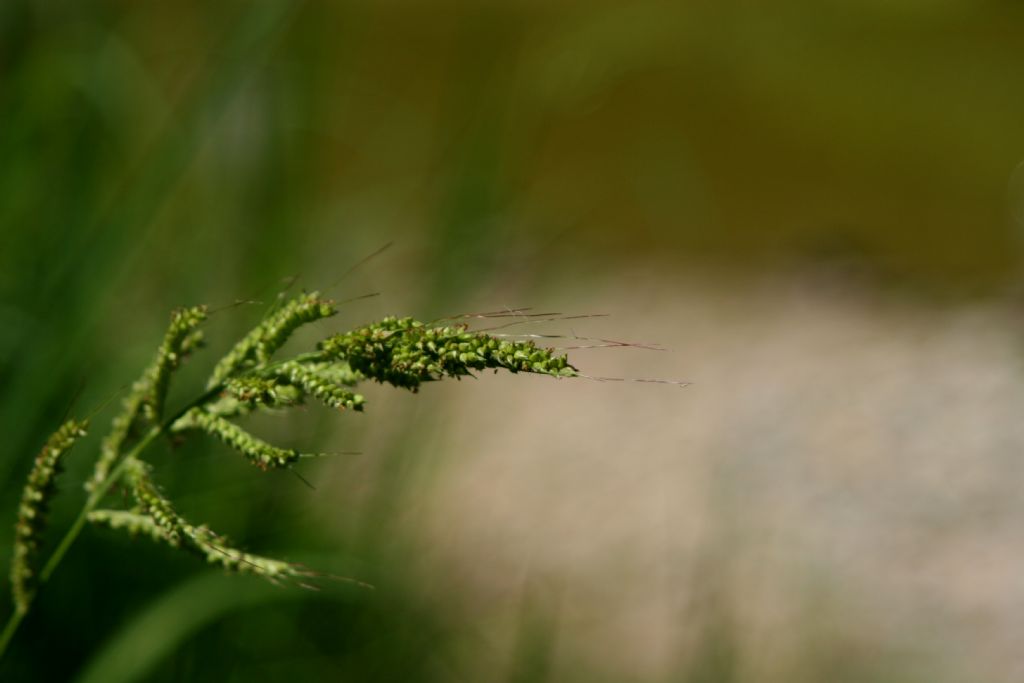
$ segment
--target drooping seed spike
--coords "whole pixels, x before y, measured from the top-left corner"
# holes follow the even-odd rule
[[[271,581],[309,577],[317,575],[295,564],[245,552],[232,546],[226,537],[213,533],[205,526],[193,526],[179,517],[180,533],[175,536],[170,535],[166,528],[145,512],[114,510],[96,510],[88,514],[88,520],[92,523],[127,532],[133,536],[144,536],[154,541],[164,543],[172,547],[188,550],[211,564],[218,565],[228,572],[260,576]]]
[[[125,474],[132,490],[133,495],[141,512],[151,519],[155,525],[161,529],[168,543],[176,547],[180,546],[185,530],[186,522],[180,517],[169,500],[158,490],[151,477],[151,470],[150,466],[139,460],[134,459],[127,463]]]
[[[15,532],[10,574],[14,604],[18,613],[26,613],[38,587],[37,562],[42,533],[45,527],[50,501],[56,492],[56,479],[62,469],[62,460],[77,440],[86,434],[88,422],[71,419],[64,423],[48,440],[36,458],[23,490]]]
[[[306,571],[297,565],[283,561],[248,553],[231,546],[227,539],[212,533],[204,527],[192,527],[190,531],[194,547],[202,553],[209,564],[218,565],[228,572],[257,575],[271,581],[289,578],[313,576],[311,572]]]
[[[189,417],[197,427],[216,437],[239,452],[251,462],[263,469],[286,467],[300,457],[299,452],[292,449],[283,449],[272,445],[247,432],[237,425],[218,415],[196,409],[189,412]]]

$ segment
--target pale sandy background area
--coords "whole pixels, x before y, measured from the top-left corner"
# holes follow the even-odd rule
[[[626,271],[603,286],[572,294],[575,310],[612,312],[608,318],[524,326],[523,331],[561,331],[664,344],[666,352],[616,348],[572,351],[583,371],[597,375],[690,379],[692,386],[496,377],[425,387],[430,404],[416,409],[425,433],[417,447],[424,459],[402,520],[421,553],[423,592],[454,609],[467,635],[457,665],[481,672],[479,680],[505,680],[511,663],[522,656],[524,620],[538,626],[553,680],[590,666],[613,680],[662,680],[682,665],[708,668],[710,680],[819,680],[846,671],[850,680],[1019,681],[1024,675],[1024,553],[1020,406],[1024,406],[1018,312],[1009,304],[935,308],[920,300],[878,297],[868,289],[818,275],[778,275],[726,285],[709,273],[675,277]],[[400,397],[379,410],[396,412],[412,404]],[[377,437],[371,427],[363,447],[372,455]]]

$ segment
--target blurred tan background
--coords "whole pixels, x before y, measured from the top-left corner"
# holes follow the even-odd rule
[[[802,279],[770,276],[754,287],[725,285],[704,275],[680,278],[630,274],[646,300],[639,306],[611,284],[592,292],[594,304],[618,302],[625,314],[601,323],[677,344],[665,354],[620,349],[580,352],[582,367],[623,376],[689,376],[696,384],[684,390],[652,385],[517,382],[508,379],[443,390],[451,403],[435,449],[448,454],[444,469],[429,482],[430,499],[406,519],[422,544],[431,595],[447,603],[456,584],[467,622],[483,628],[485,647],[469,646],[463,656],[480,667],[478,680],[504,680],[492,668],[523,653],[518,627],[524,610],[544,613],[551,680],[570,680],[582,661],[614,680],[678,680],[680,666],[695,680],[963,680],[1016,681],[1024,674],[1020,652],[1023,552],[1017,539],[1024,512],[1017,486],[1022,432],[1013,416],[1021,400],[1019,346],[1013,315],[1004,307],[975,305],[938,311],[865,293],[827,291]]]

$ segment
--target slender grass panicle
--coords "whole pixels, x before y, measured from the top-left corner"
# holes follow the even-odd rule
[[[203,525],[196,525],[183,518],[153,480],[151,465],[143,458],[148,447],[158,439],[200,431],[212,435],[264,470],[293,467],[300,458],[319,456],[273,445],[254,435],[232,420],[256,411],[282,411],[312,399],[338,410],[363,411],[367,402],[355,389],[368,380],[417,391],[422,383],[450,377],[458,378],[486,369],[543,374],[559,378],[579,376],[565,358],[530,341],[509,341],[470,330],[465,324],[433,326],[408,318],[390,317],[323,340],[312,350],[277,362],[272,358],[301,326],[336,315],[337,306],[315,292],[300,294],[273,310],[216,363],[204,388],[195,398],[167,416],[165,406],[171,379],[184,358],[201,345],[206,306],[176,309],[153,361],[132,385],[100,446],[98,457],[86,488],[89,494],[81,512],[41,571],[36,564],[47,509],[62,456],[85,431],[85,422],[69,420],[49,439],[30,473],[19,510],[11,572],[15,611],[0,636],[1,657],[31,604],[37,588],[48,579],[87,523],[146,537],[175,549],[188,551],[230,572],[253,574],[274,581],[319,575],[294,564],[246,552]],[[98,509],[119,483],[131,493],[134,502],[128,509]]]
[[[21,613],[27,612],[35,593],[38,582],[37,560],[43,531],[46,525],[49,503],[56,492],[56,479],[62,469],[62,460],[77,440],[86,434],[87,422],[71,419],[66,422],[50,437],[37,457],[23,490],[15,531],[15,537],[10,574],[13,598],[16,610]]]

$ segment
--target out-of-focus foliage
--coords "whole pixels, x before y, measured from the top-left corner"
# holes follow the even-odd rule
[[[577,293],[627,262],[670,274],[713,265],[742,278],[763,268],[830,266],[888,286],[957,295],[999,292],[1016,283],[1024,208],[1024,88],[1024,5],[1007,1],[736,2],[368,2],[173,2],[6,0],[0,4],[0,430],[0,485],[11,525],[0,524],[0,547],[10,547],[16,496],[33,457],[73,401],[81,414],[100,404],[145,365],[173,306],[206,303],[215,309],[245,298],[268,302],[285,275],[313,288],[333,285],[356,260],[392,239],[398,246],[329,293],[340,298],[383,290],[345,321],[411,309],[427,319],[477,306],[503,307],[507,294],[556,300],[549,287],[568,281]],[[454,651],[486,648],[453,613],[420,591],[403,517],[416,508],[431,417],[402,406],[402,429],[375,439],[373,462],[317,464],[352,478],[357,504],[339,500],[335,528],[312,523],[311,492],[291,478],[264,480],[226,464],[217,447],[191,455],[185,468],[168,448],[160,478],[173,489],[199,467],[209,490],[183,499],[182,506],[257,550],[302,561],[375,583],[375,593],[329,588],[319,595],[228,588],[212,579],[190,582],[191,565],[142,546],[143,570],[121,564],[122,540],[96,532],[83,540],[39,599],[0,674],[6,680],[67,680],[91,659],[93,681],[143,673],[153,680],[239,680],[262,671],[268,679],[458,681]],[[556,631],[542,601],[525,600],[513,661],[494,680],[551,681]],[[727,618],[707,629],[707,647],[681,657],[676,680],[739,681]],[[259,314],[250,306],[217,311],[210,322],[241,333]],[[99,446],[89,437],[68,459],[67,487],[76,488],[88,476],[77,457]],[[286,435],[326,429],[313,410],[295,425],[268,425]],[[75,500],[54,508],[52,525],[67,525]],[[350,435],[355,446],[370,428],[356,424]],[[580,680],[601,680],[580,664]]]

